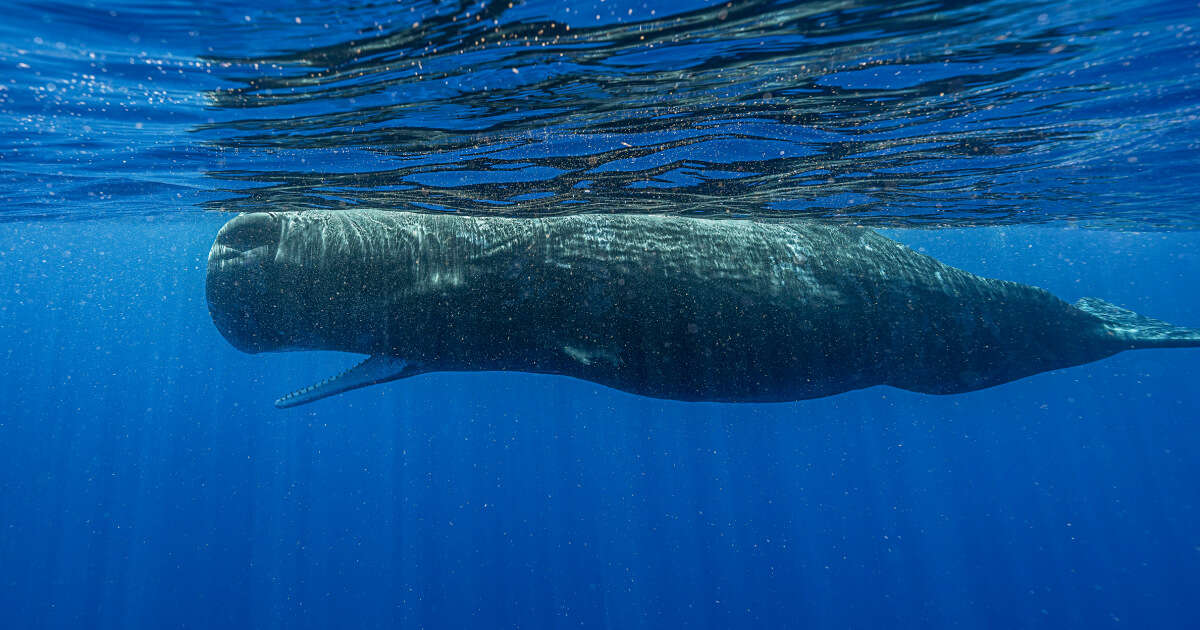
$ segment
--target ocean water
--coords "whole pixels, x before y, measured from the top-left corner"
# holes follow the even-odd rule
[[[569,378],[510,373],[429,374],[278,411],[271,400],[350,366],[354,357],[332,353],[239,354],[213,327],[204,295],[206,255],[218,228],[238,211],[374,208],[526,217],[589,212],[675,213],[735,220],[825,220],[864,225],[973,273],[1039,285],[1068,300],[1093,295],[1174,324],[1200,326],[1200,7],[1194,1],[1140,2],[511,2],[465,3],[4,2],[0,34],[0,625],[6,628],[1102,628],[1200,627],[1200,388],[1200,350],[1143,350],[965,395],[929,396],[883,387],[789,404],[705,404],[646,399]]]

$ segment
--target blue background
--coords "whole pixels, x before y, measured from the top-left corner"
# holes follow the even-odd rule
[[[1194,1],[772,2],[395,3],[240,3],[0,1],[0,562],[0,628],[659,628],[1082,628],[1200,627],[1200,429],[1199,350],[1143,350],[970,394],[937,398],[881,387],[803,403],[723,405],[648,400],[566,378],[513,374],[428,374],[280,412],[271,400],[348,367],[357,358],[329,353],[240,354],[211,325],[204,297],[205,257],[219,226],[236,210],[375,207],[527,214],[617,210],[767,216],[802,214],[884,226],[888,235],[969,271],[1044,286],[1067,300],[1090,295],[1181,325],[1200,326],[1200,186],[1200,30]]]

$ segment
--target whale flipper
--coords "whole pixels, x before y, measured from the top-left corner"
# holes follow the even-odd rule
[[[419,373],[417,367],[404,359],[378,355],[373,355],[354,366],[337,375],[305,388],[290,393],[277,399],[274,404],[278,408],[288,408],[312,402],[324,398],[355,389],[412,376]]]
[[[1128,343],[1130,348],[1157,348],[1200,347],[1200,329],[1180,327],[1127,310],[1097,298],[1085,297],[1074,303],[1075,307],[1102,320],[1108,331]]]

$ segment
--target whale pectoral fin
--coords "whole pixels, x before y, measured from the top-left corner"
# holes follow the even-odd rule
[[[376,355],[371,356],[354,366],[339,374],[313,385],[288,394],[277,399],[274,404],[278,408],[288,408],[312,402],[324,398],[355,389],[412,376],[421,372],[412,363],[400,358]]]

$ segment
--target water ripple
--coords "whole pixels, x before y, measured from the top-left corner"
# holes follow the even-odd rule
[[[733,2],[652,9],[624,1],[575,5],[505,2],[368,4],[334,9],[321,2],[253,12],[226,4],[202,11],[141,9],[146,22],[191,43],[186,56],[160,45],[145,55],[163,76],[145,77],[136,57],[115,65],[121,29],[109,23],[107,78],[92,85],[132,93],[127,103],[153,124],[174,112],[153,143],[125,129],[126,144],[144,156],[169,154],[179,168],[157,179],[164,184],[204,191],[199,206],[219,210],[374,207],[519,216],[583,212],[664,212],[722,216],[819,216],[882,224],[959,224],[1083,220],[1113,225],[1192,227],[1200,198],[1196,188],[1200,63],[1193,8],[1172,2]],[[47,107],[0,90],[0,108],[28,117],[29,126],[45,127]],[[59,13],[90,21],[97,11],[59,7]],[[94,173],[76,163],[71,170],[103,181],[117,173]],[[1,50],[0,62],[29,57]],[[43,159],[55,144],[37,143]]]

